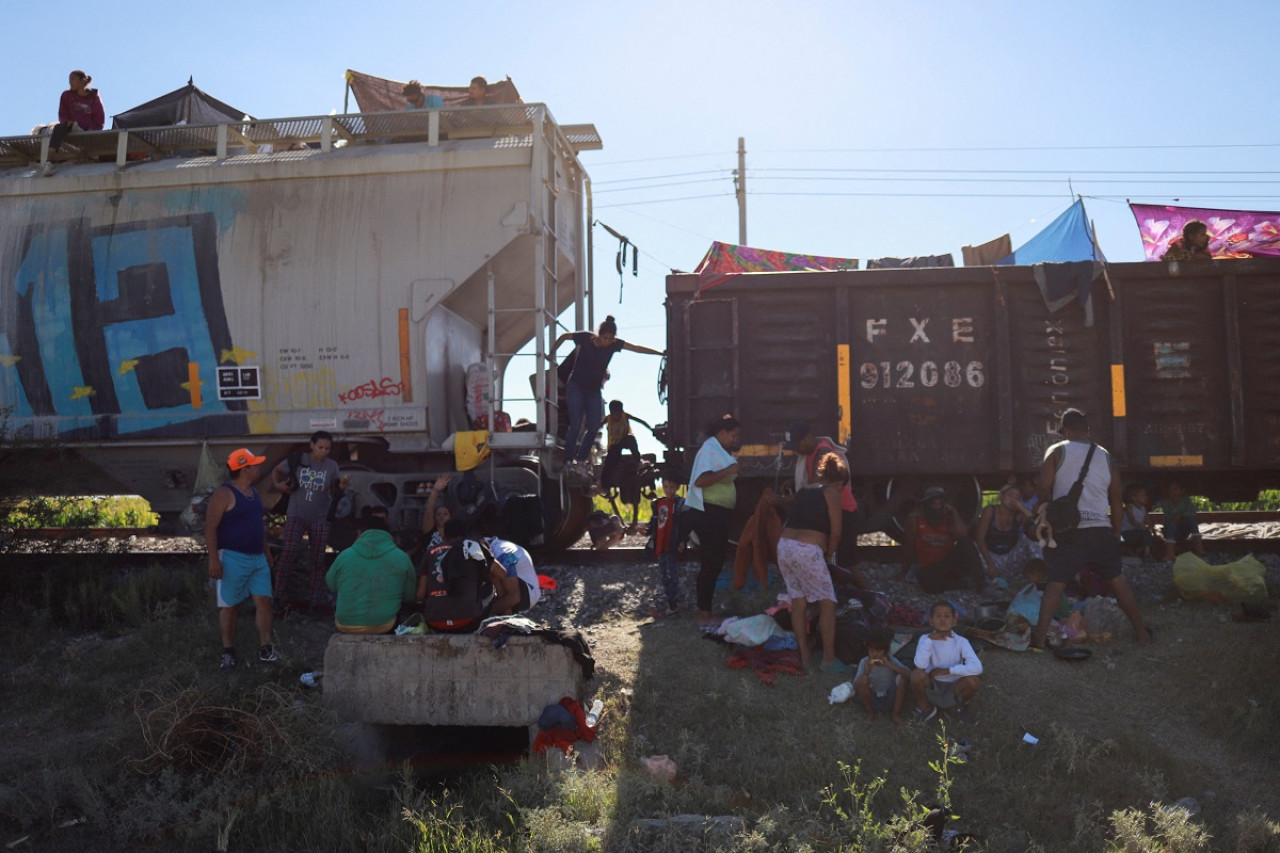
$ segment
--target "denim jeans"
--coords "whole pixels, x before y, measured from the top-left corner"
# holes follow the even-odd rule
[[[569,413],[569,427],[565,443],[567,463],[589,459],[590,449],[603,421],[603,398],[598,388],[589,388],[570,382],[567,386],[567,393]]]
[[[668,552],[658,555],[657,559],[661,574],[668,605],[673,609],[677,607],[679,595],[678,584],[678,576],[679,558],[677,553]]]

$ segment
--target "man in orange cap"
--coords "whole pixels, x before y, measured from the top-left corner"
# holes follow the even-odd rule
[[[236,666],[235,640],[238,606],[252,596],[260,642],[258,659],[263,662],[278,661],[271,640],[273,621],[271,602],[271,559],[267,544],[262,497],[252,485],[266,459],[242,448],[231,453],[226,463],[232,478],[214,491],[209,500],[206,517],[205,533],[209,556],[209,576],[216,581],[217,604],[220,609],[219,621],[223,650],[220,669],[227,672]]]

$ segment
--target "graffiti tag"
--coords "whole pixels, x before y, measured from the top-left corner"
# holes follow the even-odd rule
[[[385,410],[379,409],[377,410],[370,410],[352,411],[345,416],[350,420],[361,420],[368,421],[372,427],[379,431],[383,431],[386,426],[385,419]]]
[[[380,381],[370,380],[338,395],[341,402],[345,404],[362,399],[373,399],[388,396],[400,395],[403,391],[401,383],[396,382],[389,377],[383,377]]]

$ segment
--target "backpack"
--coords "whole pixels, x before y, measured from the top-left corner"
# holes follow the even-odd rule
[[[527,548],[533,545],[542,544],[545,526],[542,504],[538,497],[532,494],[526,495],[511,494],[502,499],[498,515],[499,519],[500,538],[513,542]]]
[[[464,522],[469,528],[494,514],[496,502],[492,487],[477,478],[473,471],[467,471],[458,479],[450,484],[446,497],[452,516]]]
[[[485,543],[468,539],[457,545],[440,544],[431,549],[425,559],[426,594],[423,611],[424,618],[432,627],[448,630],[478,619],[483,615],[487,599],[491,597],[492,587],[488,580],[490,567],[494,559],[492,552]]]

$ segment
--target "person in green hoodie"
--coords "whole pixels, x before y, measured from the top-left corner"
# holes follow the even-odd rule
[[[414,602],[416,588],[416,575],[410,558],[397,547],[385,520],[371,515],[367,506],[356,523],[360,533],[353,544],[339,554],[325,576],[326,585],[336,594],[335,626],[339,632],[358,634],[382,634],[392,632],[402,602]]]

